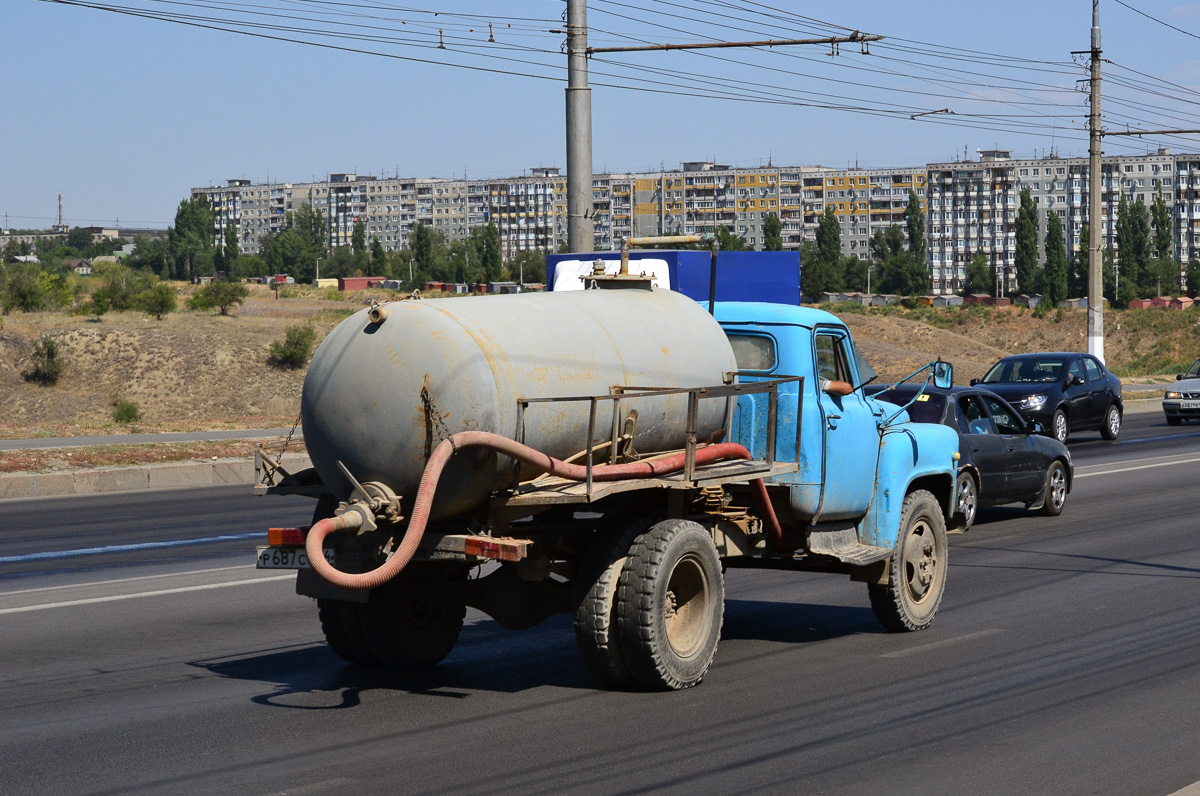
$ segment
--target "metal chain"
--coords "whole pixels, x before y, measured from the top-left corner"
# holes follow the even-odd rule
[[[280,451],[279,456],[281,463],[283,456],[286,452],[295,432],[301,421],[301,414],[298,412],[295,420],[288,434]]]

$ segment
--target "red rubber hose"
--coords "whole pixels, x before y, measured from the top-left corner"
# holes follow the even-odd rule
[[[323,540],[329,533],[358,527],[363,519],[355,510],[317,522],[308,532],[305,545],[310,565],[318,575],[334,586],[350,590],[373,589],[391,580],[408,564],[421,541],[429,516],[436,487],[444,467],[455,451],[476,447],[484,447],[525,463],[531,467],[565,479],[581,481],[587,478],[587,466],[567,463],[509,439],[489,432],[469,431],[456,434],[439,444],[428,460],[417,491],[409,524],[399,547],[380,568],[364,573],[346,573],[336,569],[325,560],[322,552]],[[687,455],[680,453],[657,460],[593,467],[592,474],[593,481],[608,481],[651,477],[677,471],[684,467]],[[754,498],[775,550],[783,552],[784,547],[781,529],[762,479],[753,479],[752,484]],[[752,459],[746,447],[732,443],[721,443],[696,450],[696,464],[702,464],[724,459]]]

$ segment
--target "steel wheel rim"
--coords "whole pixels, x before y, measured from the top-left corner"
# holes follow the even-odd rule
[[[1061,468],[1055,467],[1050,474],[1050,497],[1051,503],[1055,510],[1059,510],[1065,502],[1066,494],[1065,476]]]
[[[975,493],[974,480],[969,476],[964,476],[960,483],[958,503],[958,513],[963,516],[965,525],[972,524],[976,512],[977,502]]]
[[[1110,433],[1114,436],[1116,436],[1120,428],[1120,415],[1115,407],[1111,407],[1109,413],[1109,420],[1108,424]]]
[[[710,606],[712,597],[708,576],[701,560],[692,553],[681,558],[672,569],[664,598],[665,602],[664,619],[667,639],[676,655],[685,659],[695,654],[703,648],[708,637],[712,620]]]
[[[1055,426],[1054,430],[1055,436],[1060,442],[1065,442],[1068,433],[1066,416],[1063,414],[1058,414],[1055,418]]]
[[[909,532],[904,548],[904,572],[905,586],[913,603],[918,605],[933,593],[931,588],[937,575],[938,565],[938,556],[932,527],[926,520],[922,519],[913,525]]]

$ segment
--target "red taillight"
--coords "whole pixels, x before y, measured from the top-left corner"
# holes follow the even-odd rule
[[[271,546],[304,546],[306,535],[309,529],[305,528],[268,528],[268,544]]]

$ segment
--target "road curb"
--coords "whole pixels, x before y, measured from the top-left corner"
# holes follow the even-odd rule
[[[255,479],[254,463],[252,459],[233,458],[194,462],[185,462],[40,473],[19,473],[0,475],[0,500],[58,496],[206,486],[244,484],[249,490]],[[306,454],[286,455],[283,464],[293,472],[312,466]]]

